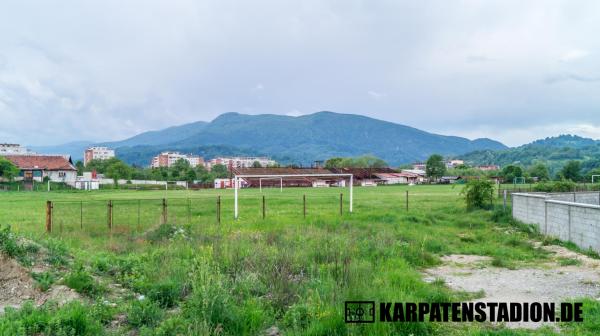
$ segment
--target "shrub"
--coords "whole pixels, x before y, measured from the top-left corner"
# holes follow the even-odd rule
[[[4,252],[10,257],[15,258],[21,256],[25,254],[23,247],[17,243],[16,237],[12,234],[10,225],[3,227],[0,223],[0,251]]]
[[[175,282],[169,281],[171,282],[165,282],[153,284],[148,287],[147,294],[148,298],[159,304],[160,307],[165,308],[169,308],[174,306],[180,298],[181,294],[181,286]]]
[[[40,273],[32,273],[32,278],[36,281],[38,286],[41,291],[47,291],[52,285],[55,281],[56,280],[54,275],[50,272],[44,272]]]
[[[74,270],[65,276],[64,283],[69,287],[77,291],[77,292],[91,296],[95,296],[104,292],[104,288],[86,271],[82,265],[77,265]]]
[[[292,329],[301,330],[306,328],[309,324],[311,320],[310,313],[308,307],[304,304],[294,304],[286,311],[283,317],[283,321],[284,325]]]
[[[569,192],[573,191],[577,187],[575,183],[569,180],[559,180],[561,181],[543,182],[539,183],[534,186],[534,191],[541,192]]]
[[[68,264],[67,255],[67,249],[64,243],[58,240],[54,239],[49,239],[47,242],[48,255],[46,261],[52,265],[56,266],[60,266]]]
[[[50,320],[50,313],[44,309],[36,309],[31,301],[27,301],[20,309],[10,308],[6,308],[4,316],[0,315],[0,335],[35,335],[40,334],[45,331]]]
[[[46,334],[51,335],[97,335],[102,334],[102,328],[99,322],[89,312],[88,308],[77,301],[73,301],[64,306],[55,313],[50,321]]]
[[[467,208],[470,210],[479,208],[480,209],[487,209],[491,208],[492,203],[494,194],[494,188],[492,182],[488,180],[482,179],[475,179],[468,181],[461,191],[461,194],[464,198],[466,202]]]
[[[128,310],[127,315],[127,319],[130,325],[135,327],[150,326],[148,327],[156,326],[161,319],[163,315],[161,308],[157,304],[150,300],[143,299],[141,300],[137,300],[132,302]]]

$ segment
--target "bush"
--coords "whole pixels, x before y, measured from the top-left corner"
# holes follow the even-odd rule
[[[54,275],[50,272],[44,272],[40,273],[31,273],[32,277],[37,283],[39,289],[44,292],[48,290],[56,280]]]
[[[43,333],[46,329],[50,320],[50,313],[44,309],[36,309],[31,301],[27,301],[19,310],[11,307],[6,308],[4,316],[0,315],[0,335],[35,335]]]
[[[483,179],[474,179],[469,181],[468,181],[461,191],[461,195],[463,196],[466,202],[467,208],[468,210],[477,209],[489,209],[491,208],[494,195],[494,187],[491,181]]]
[[[91,296],[95,296],[104,292],[104,288],[86,271],[82,265],[79,265],[74,268],[74,270],[65,276],[64,283],[69,287],[77,291],[77,292]]]
[[[3,227],[0,224],[0,252],[3,252],[10,257],[16,259],[23,265],[28,266],[32,266],[32,261],[30,255],[38,252],[38,246],[36,245],[25,243],[20,243],[15,235],[11,231],[10,225]]]
[[[48,329],[46,333],[48,335],[98,335],[102,334],[102,327],[92,314],[90,314],[88,308],[84,306],[78,301],[73,301],[57,311],[53,316],[49,323]]]
[[[129,324],[135,327],[150,326],[148,327],[156,326],[162,317],[163,313],[159,306],[151,300],[143,299],[139,300],[133,301],[128,310],[127,317]]]
[[[0,335],[80,335],[84,336],[89,335],[101,335],[103,330],[94,313],[90,313],[88,307],[77,301],[73,301],[59,308],[56,304],[46,304],[38,308],[34,307],[32,302],[28,302],[23,305],[21,309],[7,308],[5,316],[0,316]]]
[[[21,257],[25,255],[25,249],[17,242],[16,237],[12,234],[10,225],[3,227],[0,223],[0,251],[3,252],[12,258],[17,258]]]
[[[52,265],[57,266],[67,265],[68,261],[66,257],[67,255],[67,249],[65,245],[62,241],[55,239],[49,239],[47,242],[48,255],[46,261]]]
[[[158,283],[150,285],[147,291],[148,298],[157,303],[163,308],[170,308],[174,306],[179,301],[182,291],[181,286],[176,283],[171,281],[172,282],[166,282]]]
[[[576,188],[576,184],[569,180],[562,180],[558,181],[546,182],[539,183],[534,186],[534,191],[541,192],[573,192]]]

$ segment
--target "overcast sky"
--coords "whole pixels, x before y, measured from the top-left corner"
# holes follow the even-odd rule
[[[208,121],[228,110],[251,114],[268,113],[298,115],[324,110],[362,114],[443,134],[493,138],[514,146],[542,137],[569,132],[600,139],[600,1],[492,1],[306,0],[124,1],[40,1],[14,0],[0,4],[0,141],[40,145],[79,140],[117,140],[148,130],[200,120]]]

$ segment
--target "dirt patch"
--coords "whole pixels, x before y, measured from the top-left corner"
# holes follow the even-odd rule
[[[432,281],[438,278],[444,279],[446,284],[452,289],[470,292],[483,292],[485,296],[475,301],[492,302],[559,302],[578,297],[584,297],[600,298],[600,261],[559,246],[538,246],[552,253],[551,261],[531,267],[513,270],[491,266],[489,257],[466,255],[451,255],[443,257],[444,265],[424,271],[426,281]],[[520,323],[507,323],[507,327],[518,328],[539,328],[543,323],[527,322]],[[562,266],[561,260],[577,260]],[[556,323],[546,323],[552,326]]]
[[[15,261],[0,253],[0,313],[3,313],[5,307],[18,307],[23,302],[27,300],[35,300],[40,294],[39,290],[36,289],[34,281],[30,277],[29,272]]]
[[[81,299],[80,295],[71,289],[65,286],[59,285],[52,286],[48,291],[42,292],[37,286],[36,282],[31,278],[29,270],[4,254],[0,253],[0,314],[3,314],[6,307],[13,307],[18,308],[26,301],[32,300],[36,305],[40,305],[49,300],[57,301],[61,305],[72,300]]]

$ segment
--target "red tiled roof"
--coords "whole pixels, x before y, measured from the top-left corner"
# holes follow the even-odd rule
[[[22,170],[31,170],[35,169],[50,170],[76,170],[76,169],[69,160],[62,156],[38,155],[5,155],[4,157],[15,165]]]

